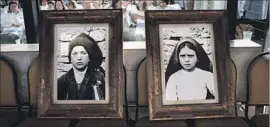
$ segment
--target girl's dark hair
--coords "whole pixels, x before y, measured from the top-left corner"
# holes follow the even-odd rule
[[[165,82],[167,83],[168,80],[171,75],[179,70],[183,69],[183,67],[180,63],[179,58],[179,54],[181,50],[182,49],[186,46],[191,49],[195,51],[198,61],[195,66],[197,66],[196,67],[209,72],[213,72],[212,69],[211,62],[209,58],[204,50],[197,41],[190,37],[186,37],[183,39],[176,45],[174,50],[169,61],[165,74]]]
[[[179,48],[177,50],[177,55],[179,56],[179,54],[182,48],[184,48],[186,46],[190,49],[194,50],[196,54],[196,56],[198,56],[197,52],[198,52],[196,47],[194,47],[196,46],[191,43],[187,41],[185,42],[183,42],[180,46],[179,44]],[[180,57],[178,57],[178,58],[179,58]],[[180,63],[180,60],[179,61]]]

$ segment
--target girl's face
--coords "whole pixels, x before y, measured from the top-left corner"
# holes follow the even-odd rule
[[[58,1],[54,4],[56,4],[56,8],[54,9],[59,10],[63,10],[63,6],[61,2],[62,1]]]
[[[179,54],[179,60],[181,65],[183,66],[184,70],[191,71],[194,69],[197,62],[197,58],[196,53],[195,51],[191,49],[186,46],[183,48],[182,48]]]

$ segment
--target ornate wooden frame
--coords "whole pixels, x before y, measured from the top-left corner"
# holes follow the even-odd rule
[[[61,11],[42,11],[40,19],[40,44],[41,66],[41,82],[38,87],[38,118],[61,118],[65,119],[104,118],[123,118],[123,104],[122,93],[124,81],[123,79],[124,75],[122,67],[123,67],[123,60],[122,56],[123,52],[122,47],[122,10],[118,9],[110,9],[106,10],[83,10]],[[109,54],[108,59],[109,63],[108,67],[109,95],[110,96],[108,104],[54,104],[52,100],[53,100],[52,90],[54,83],[55,78],[53,75],[54,52],[54,24],[66,24],[69,23],[73,24],[88,23],[109,23],[109,42],[108,50]]]
[[[230,117],[235,115],[235,83],[232,82],[231,76],[230,55],[230,51],[228,33],[227,16],[227,12],[223,10],[217,11],[206,10],[204,11],[196,10],[198,11],[146,11],[146,30],[147,56],[148,82],[149,108],[149,120],[162,120],[185,119],[210,118],[223,117]],[[217,78],[219,97],[219,103],[195,104],[162,105],[162,101],[161,65],[160,58],[161,60],[160,51],[160,45],[159,24],[194,24],[196,23],[208,23],[213,24],[215,56],[216,62]]]

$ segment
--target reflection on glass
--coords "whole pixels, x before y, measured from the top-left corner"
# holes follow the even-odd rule
[[[25,26],[24,21],[23,12],[18,0],[9,0],[6,2],[2,0],[1,1],[1,27],[0,31],[1,35],[1,44],[19,44],[26,43],[25,30]]]
[[[40,0],[40,10],[69,10],[86,9],[112,9],[112,0]]]
[[[211,0],[213,1],[205,0],[123,0],[122,3],[122,7],[124,11],[123,16],[124,19],[123,24],[123,40],[126,41],[145,41],[145,22],[144,11],[147,10],[204,10],[202,9],[209,10],[216,10],[225,9],[226,7],[226,0],[222,1],[218,0]]]
[[[183,1],[177,1],[177,3],[172,0],[127,0],[123,0],[122,3],[122,7],[124,11],[123,16],[123,27],[124,25],[123,34],[123,40],[126,41],[145,41],[145,20],[144,11],[147,10],[182,10],[180,9],[184,8]]]
[[[250,19],[252,19],[263,20],[267,18],[267,14],[269,5],[269,1],[267,0],[258,0],[254,1],[246,0],[241,0],[239,1],[238,2],[238,18],[244,17]]]

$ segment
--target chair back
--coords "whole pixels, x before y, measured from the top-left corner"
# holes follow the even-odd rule
[[[123,95],[125,96],[121,99],[123,99],[123,103],[125,112],[126,113],[125,116],[127,121],[128,117],[128,109],[127,94],[127,88],[126,73],[126,69],[124,65],[123,66],[123,72],[124,76],[123,74],[124,84],[123,94],[124,93]]]
[[[247,74],[247,101],[248,105],[268,105],[269,103],[269,58],[268,60],[265,56],[269,54],[269,52],[264,52],[264,53],[257,55],[250,63],[248,67]]]
[[[231,76],[232,80],[232,83],[235,84],[234,87],[236,85],[237,81],[237,68],[235,62],[231,59],[230,58],[232,69],[232,76],[231,74],[232,78]]]
[[[139,64],[137,69],[136,76],[137,88],[136,92],[137,96],[137,100],[138,106],[148,106],[148,93],[147,76],[147,67],[146,58],[144,58]]]
[[[17,78],[17,74],[14,66],[11,62],[7,57],[3,56],[0,55],[0,92],[0,107],[16,107],[20,106],[19,98],[18,85]]]
[[[148,93],[147,76],[147,65],[146,58],[143,58],[139,64],[136,71],[136,102],[135,121],[137,121],[139,117],[139,108],[142,107],[147,107],[148,105]]]
[[[28,69],[27,76],[28,82],[29,100],[29,104],[34,107],[37,107],[37,96],[38,86],[40,79],[38,70],[39,68],[39,57],[37,57],[30,65]]]
[[[236,86],[237,82],[237,68],[235,63],[232,58],[231,60],[230,58],[231,70],[231,80],[233,84],[233,86]],[[237,106],[237,100],[235,103],[235,111],[237,117],[238,115],[238,111],[237,113],[238,110],[238,106],[237,108],[238,104]],[[234,92],[235,92],[235,96],[236,94],[236,88]]]

